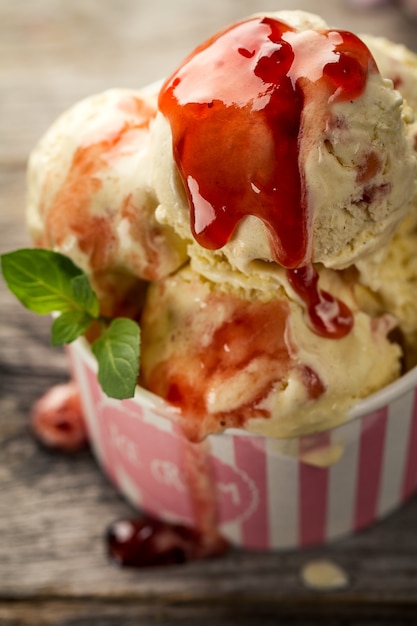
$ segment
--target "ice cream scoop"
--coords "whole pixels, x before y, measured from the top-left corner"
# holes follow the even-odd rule
[[[181,236],[212,250],[219,251],[232,266],[242,271],[249,271],[253,258],[276,262],[290,269],[309,263],[321,263],[327,267],[342,268],[387,243],[406,212],[414,180],[416,163],[408,131],[409,118],[400,95],[380,73],[369,50],[359,38],[347,32],[331,29],[317,17],[295,11],[255,16],[225,29],[197,48],[165,83],[159,95],[159,112],[155,122],[154,184],[160,203],[156,215],[161,222],[172,224]],[[174,163],[166,149],[173,142]]]
[[[114,89],[89,97],[73,106],[54,123],[31,154],[28,171],[28,189],[27,220],[30,232],[37,245],[53,249],[67,255],[90,276],[93,284],[99,295],[104,312],[111,315],[136,309],[140,281],[157,280],[178,268],[185,259],[185,246],[169,225],[162,225],[155,220],[156,197],[149,180],[148,146],[151,126],[156,113],[156,88],[151,87],[144,91]]]
[[[417,196],[415,191],[406,217],[399,225],[387,249],[378,250],[356,263],[359,273],[359,278],[356,290],[362,308],[372,311],[374,315],[383,311],[392,313],[397,320],[405,355],[405,362],[408,369],[417,364]],[[368,35],[360,35],[371,50],[382,74],[393,81],[394,86],[399,90],[405,101],[414,113],[414,121],[410,127],[415,150],[417,147],[417,56],[403,45],[394,43],[385,38]]]
[[[294,299],[289,299],[278,283],[267,293],[259,289],[244,288],[232,283],[212,283],[186,267],[174,275],[152,285],[148,292],[142,319],[142,381],[145,387],[166,400],[180,411],[182,427],[191,439],[198,440],[209,434],[229,428],[242,428],[270,436],[291,437],[323,429],[342,422],[348,416],[348,411],[358,400],[394,380],[399,374],[400,348],[386,337],[395,324],[394,318],[384,315],[373,318],[357,309],[350,284],[331,270],[326,270],[320,275],[321,284],[348,304],[353,316],[353,326],[347,334],[337,339],[321,335],[310,324],[301,305]]]

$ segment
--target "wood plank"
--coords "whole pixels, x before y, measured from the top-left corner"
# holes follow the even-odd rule
[[[298,626],[316,624],[331,626],[338,624],[362,626],[367,623],[376,626],[414,626],[416,622],[416,614],[412,608],[393,605],[389,607],[377,605],[346,607],[340,620],[336,615],[341,615],[337,606],[332,602],[324,604],[319,601],[279,607],[273,604],[262,602],[251,604],[231,601],[226,603],[216,601],[209,604],[200,603],[166,602],[139,603],[134,600],[127,600],[122,603],[111,601],[41,601],[35,602],[23,602],[0,604],[0,623],[5,626],[107,626],[115,624],[126,626],[153,626],[157,625],[206,626],[235,626],[240,623],[246,626],[275,626],[279,624],[287,626]]]

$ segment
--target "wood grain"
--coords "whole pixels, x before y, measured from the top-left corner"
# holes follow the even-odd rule
[[[371,530],[326,547],[299,552],[270,553],[234,551],[224,558],[172,568],[141,571],[118,569],[107,560],[103,536],[109,523],[132,512],[101,473],[88,450],[70,457],[48,452],[36,445],[29,428],[29,413],[34,400],[54,383],[68,378],[68,369],[64,351],[49,347],[49,319],[33,316],[19,305],[0,282],[0,622],[2,626],[154,624],[251,624],[411,624],[417,624],[417,497]],[[255,10],[284,8],[288,2],[213,0],[209,3],[179,0],[175,2],[122,0],[59,2],[55,0],[33,0],[29,3],[0,0],[0,253],[29,243],[24,225],[25,169],[28,153],[42,133],[62,110],[81,97],[114,86],[141,86],[169,72],[191,48],[216,29]],[[359,14],[340,2],[299,2],[298,7],[322,13],[330,22],[351,29],[383,34],[416,48],[416,27],[393,8]],[[350,582],[346,590],[319,594],[303,587],[300,572],[305,563],[315,557],[330,558],[347,570]]]

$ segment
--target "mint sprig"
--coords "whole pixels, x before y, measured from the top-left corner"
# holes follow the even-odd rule
[[[87,277],[68,257],[50,250],[40,249],[22,249],[1,255],[3,275],[10,290],[29,310],[39,314],[44,314],[77,310],[84,310],[93,317],[97,316],[99,312],[98,300],[90,285]]]
[[[98,362],[98,379],[105,393],[110,397],[121,399],[133,397],[139,372],[140,346],[140,328],[133,320],[126,318],[116,318],[111,321],[100,314],[98,299],[89,282],[87,275],[66,256],[50,250],[27,248],[0,255],[3,275],[9,289],[28,310],[40,314],[56,314],[51,331],[51,344],[56,346],[71,342],[85,333],[94,322],[98,322],[102,333],[92,344],[91,348]]]
[[[136,335],[136,331],[139,327],[134,321],[126,318],[114,318],[107,329],[92,345],[92,350],[100,366],[98,374],[98,380],[109,396],[120,399],[133,397],[138,375],[139,351],[139,336]]]
[[[51,342],[53,346],[59,346],[65,344],[70,343],[86,332],[96,318],[93,317],[84,311],[75,310],[64,312],[54,319],[51,329]]]

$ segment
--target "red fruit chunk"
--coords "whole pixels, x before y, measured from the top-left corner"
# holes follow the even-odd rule
[[[34,404],[31,416],[31,425],[36,438],[46,447],[67,452],[76,452],[87,445],[88,439],[78,388],[75,382],[62,384],[56,385],[48,391]]]
[[[180,564],[187,561],[218,556],[225,553],[228,548],[228,543],[219,536],[215,539],[203,537],[204,535],[191,528],[177,524],[172,524],[144,516],[137,519],[123,519],[112,523],[107,532],[107,544],[109,556],[120,566],[140,567],[159,566]]]

